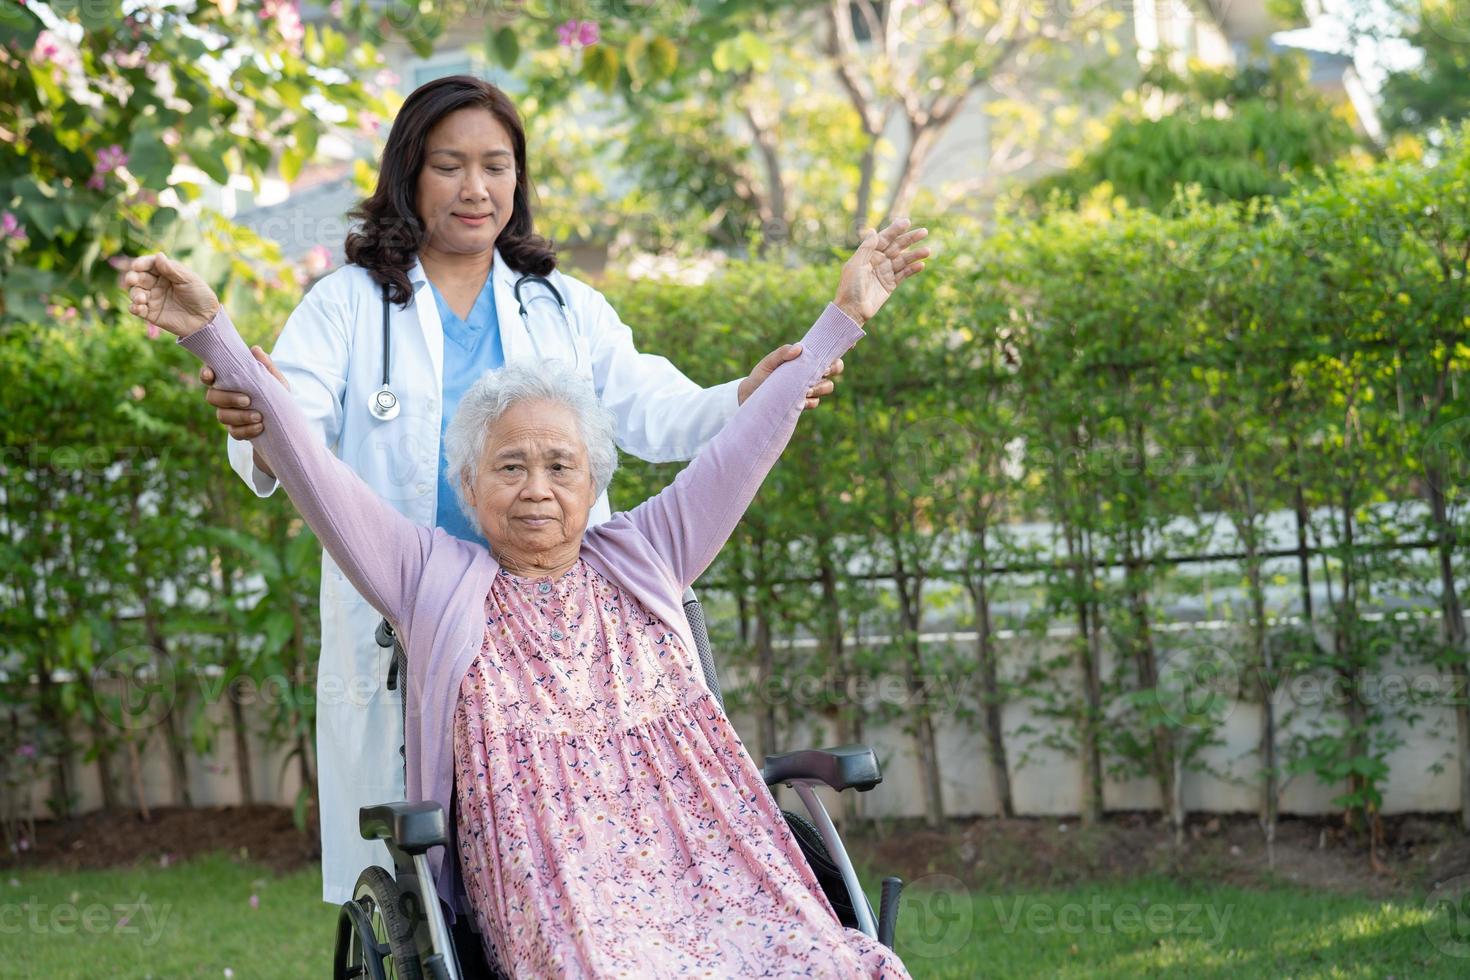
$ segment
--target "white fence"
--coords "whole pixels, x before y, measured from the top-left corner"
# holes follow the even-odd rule
[[[1448,675],[1428,666],[1407,662],[1368,679],[1361,695],[1385,714],[1376,732],[1395,744],[1385,755],[1390,769],[1384,788],[1384,813],[1454,811],[1458,805],[1454,700],[1466,693],[1455,691]],[[1185,773],[1184,797],[1191,812],[1251,812],[1260,805],[1258,745],[1261,709],[1245,676],[1234,677],[1212,674],[1212,692],[1219,700],[1219,744],[1204,749],[1200,757],[1204,770]],[[1031,704],[1015,701],[1004,709],[1014,802],[1019,814],[1060,816],[1078,813],[1083,792],[1078,760],[1056,749],[1036,746],[1024,729],[1056,726]],[[972,678],[959,678],[932,687],[946,813],[958,816],[996,813],[984,736],[954,710],[974,693]],[[865,815],[882,817],[922,815],[924,798],[913,743],[898,723],[867,726],[864,739],[877,750],[884,769],[883,785],[862,797]],[[1286,753],[1292,739],[1332,725],[1340,716],[1342,689],[1326,677],[1302,675],[1275,690],[1279,751]],[[195,806],[240,803],[227,703],[217,698],[206,702],[207,719],[218,728],[212,755],[189,757],[190,787]],[[1161,641],[1161,656],[1184,658],[1185,674],[1202,658],[1214,658],[1240,639],[1233,624],[1169,624]],[[291,805],[299,787],[296,762],[283,763],[288,747],[266,749],[258,735],[251,738],[255,800]],[[1063,629],[1045,639],[1007,634],[998,639],[1003,674],[1015,676],[1036,657],[1065,655],[1071,644]],[[1282,813],[1311,814],[1333,812],[1332,798],[1343,790],[1305,774],[1286,779],[1281,800]],[[1147,811],[1161,806],[1156,785],[1145,779],[1110,779],[1103,788],[1106,808]],[[171,782],[161,737],[156,731],[143,756],[142,785],[150,806],[171,803]],[[96,765],[75,761],[72,782],[82,813],[102,805]],[[782,751],[831,743],[833,728],[807,724],[790,733]],[[897,680],[868,686],[867,699],[905,709],[904,686]],[[752,714],[737,711],[733,719],[753,756],[762,752]],[[268,688],[244,705],[251,730],[262,728]],[[124,755],[113,756],[120,800],[133,801]],[[50,783],[44,778],[31,787],[31,812],[44,817]],[[1069,671],[1054,676],[1059,684],[1076,684],[1077,676]],[[800,686],[782,696],[802,701]],[[827,799],[839,812],[844,808],[829,794]],[[1419,716],[1411,726],[1404,718],[1410,713]],[[83,743],[86,732],[73,733]]]

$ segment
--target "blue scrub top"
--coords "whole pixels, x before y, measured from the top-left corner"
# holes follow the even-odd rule
[[[436,287],[429,283],[439,312],[445,339],[443,365],[443,412],[441,420],[441,449],[438,467],[437,526],[459,539],[485,544],[484,538],[465,516],[447,478],[443,444],[443,437],[464,393],[486,371],[503,367],[505,363],[493,293],[493,274],[489,274],[466,320],[462,319],[453,312]]]

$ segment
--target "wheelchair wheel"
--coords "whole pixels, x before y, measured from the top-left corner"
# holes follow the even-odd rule
[[[344,906],[338,929],[335,980],[362,978],[369,980],[420,980],[422,973],[414,936],[413,896],[405,893],[384,869],[374,866],[366,869],[358,880],[352,902]]]
[[[812,871],[842,925],[857,928],[858,918],[839,867],[832,858],[817,828],[808,819],[797,813],[783,810],[782,813]]]

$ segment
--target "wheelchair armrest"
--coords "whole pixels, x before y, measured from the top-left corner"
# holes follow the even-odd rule
[[[448,835],[444,811],[438,803],[432,801],[410,802],[405,801],[361,807],[359,813],[360,834],[365,839],[380,839],[389,840],[407,855],[423,854],[432,846],[447,845]]]
[[[811,749],[766,756],[762,773],[767,786],[798,779],[815,779],[838,791],[851,788],[861,792],[869,791],[881,782],[881,770],[874,751],[868,746],[860,744],[850,744],[824,749]]]

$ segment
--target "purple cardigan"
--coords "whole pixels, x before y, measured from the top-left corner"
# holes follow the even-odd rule
[[[453,766],[452,726],[460,685],[484,641],[483,604],[499,565],[484,547],[411,522],[387,504],[312,433],[289,393],[250,353],[222,308],[207,325],[179,342],[212,368],[222,389],[244,391],[267,423],[260,444],[291,500],[355,588],[394,625],[407,650],[406,792],[411,801],[434,800],[452,818]],[[581,554],[590,566],[638,599],[693,652],[696,648],[680,603],[684,592],[713,561],[791,437],[808,389],[822,378],[826,366],[853,346],[865,331],[831,303],[803,338],[803,354],[775,370],[673,482],[652,498],[585,533]],[[429,852],[437,889],[454,913],[453,876],[458,862],[443,862],[444,848]]]

